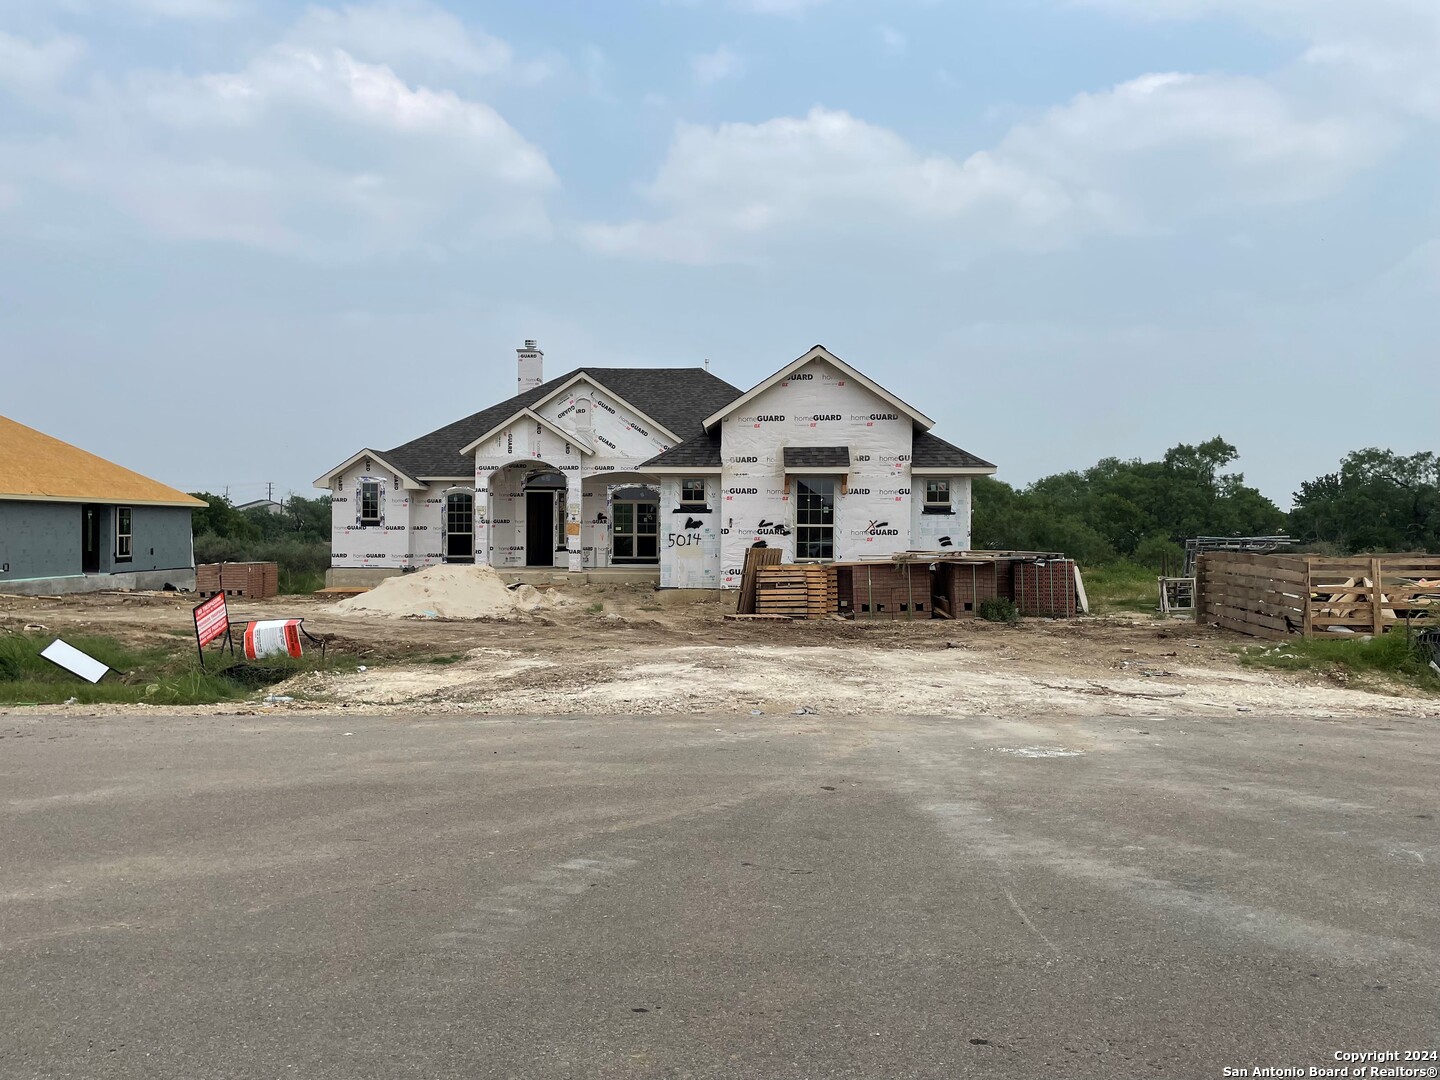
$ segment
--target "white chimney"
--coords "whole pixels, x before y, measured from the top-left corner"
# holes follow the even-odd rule
[[[527,339],[522,347],[517,350],[518,392],[522,394],[543,384],[543,352],[539,349],[535,340]]]

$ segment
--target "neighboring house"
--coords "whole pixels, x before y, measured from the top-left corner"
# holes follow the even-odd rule
[[[609,567],[656,566],[662,587],[728,588],[738,585],[745,549],[759,543],[782,547],[789,559],[825,561],[879,556],[907,549],[967,548],[970,542],[970,477],[994,473],[996,467],[930,434],[934,422],[821,347],[817,346],[745,394],[701,368],[651,369],[579,368],[546,383],[541,350],[530,341],[519,352],[519,395],[390,451],[361,450],[315,481],[332,492],[333,538],[331,584],[364,584],[403,570],[444,562],[483,562],[501,568],[544,567],[579,571]]]
[[[284,503],[270,499],[257,499],[235,506],[235,510],[243,512],[255,510],[262,510],[273,515],[280,515],[285,513],[287,508]]]
[[[49,594],[107,589],[160,589],[167,585],[192,590],[195,583],[191,514],[205,502],[4,417],[0,417],[0,591]]]

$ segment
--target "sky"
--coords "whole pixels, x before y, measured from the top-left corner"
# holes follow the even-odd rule
[[[314,495],[310,481],[362,448],[387,449],[512,395],[521,340],[539,339],[549,376],[580,366],[700,365],[745,390],[819,342],[937,420],[936,433],[998,464],[1000,478],[1016,485],[1109,456],[1154,459],[1170,446],[1220,435],[1238,446],[1245,477],[1287,509],[1292,491],[1358,447],[1434,450],[1440,425],[1440,4],[1426,0],[540,0],[521,3],[416,0],[299,4],[268,0],[5,0],[0,5],[0,413],[186,490]]]

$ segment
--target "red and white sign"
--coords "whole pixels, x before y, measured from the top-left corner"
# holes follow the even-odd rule
[[[300,638],[300,619],[252,621],[246,625],[243,636],[243,650],[247,660],[273,654],[287,654],[298,659],[302,654]]]
[[[228,612],[225,593],[221,592],[193,608],[198,645],[202,649],[209,643],[227,635],[229,627]]]

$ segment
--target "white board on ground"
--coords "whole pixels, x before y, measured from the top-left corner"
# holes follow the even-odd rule
[[[57,638],[41,652],[41,656],[93,684],[98,682],[109,670],[108,666]]]

